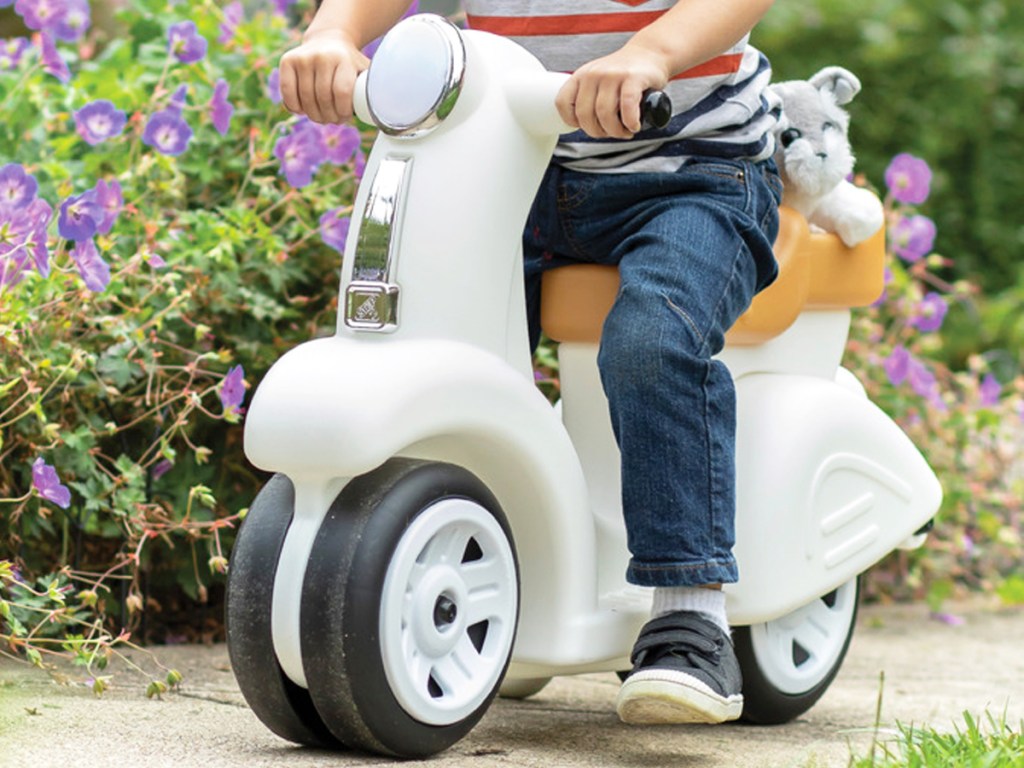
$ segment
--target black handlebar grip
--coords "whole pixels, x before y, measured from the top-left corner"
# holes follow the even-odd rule
[[[641,113],[642,129],[652,128],[661,129],[667,127],[672,115],[672,103],[670,98],[664,91],[649,89],[643,92],[641,100]]]

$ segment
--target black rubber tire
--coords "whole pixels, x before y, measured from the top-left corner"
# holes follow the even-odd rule
[[[293,515],[294,489],[290,480],[282,475],[275,475],[259,492],[241,526],[232,550],[227,582],[225,615],[227,644],[231,665],[244,698],[258,718],[273,732],[284,739],[303,745],[337,749],[344,745],[329,731],[318,714],[307,691],[287,678],[276,659],[271,632],[271,608],[275,575],[280,552]]]
[[[741,720],[750,724],[765,725],[775,725],[789,722],[808,711],[821,698],[832,682],[842,665],[855,629],[860,586],[858,578],[855,588],[850,625],[839,655],[827,672],[812,688],[795,694],[781,691],[765,676],[755,656],[750,625],[733,628],[733,642],[742,673],[744,704]],[[819,599],[827,600],[827,595]]]
[[[407,528],[426,507],[444,498],[468,498],[489,511],[499,523],[516,557],[510,529],[498,502],[482,482],[465,469],[449,464],[394,458],[376,470],[350,481],[325,519],[315,541],[303,586],[300,635],[303,663],[315,706],[336,737],[354,748],[397,757],[420,758],[441,752],[466,735],[484,714],[497,692],[512,652],[491,692],[468,717],[449,725],[428,725],[411,718],[398,702],[387,679],[380,645],[379,619],[385,579],[395,548]],[[516,592],[520,588],[516,563]]]

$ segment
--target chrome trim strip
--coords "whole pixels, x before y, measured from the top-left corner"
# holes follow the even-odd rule
[[[345,296],[344,318],[347,326],[356,330],[391,331],[397,327],[399,287],[390,281],[398,250],[399,215],[405,195],[411,166],[411,158],[386,157],[379,164],[370,186],[360,226],[353,262],[352,272]]]

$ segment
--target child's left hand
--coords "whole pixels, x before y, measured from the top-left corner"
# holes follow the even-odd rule
[[[670,77],[665,59],[653,51],[631,42],[612,54],[592,61],[578,68],[556,97],[556,105],[563,120],[570,125],[580,128],[593,138],[611,138],[628,139],[641,130],[640,104],[643,92],[648,89],[664,89]]]

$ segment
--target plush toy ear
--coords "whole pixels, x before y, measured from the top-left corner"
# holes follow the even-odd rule
[[[861,89],[861,84],[858,78],[852,73],[844,68],[837,66],[824,67],[809,79],[810,84],[820,90],[832,93],[838,105],[844,105],[850,102]]]

